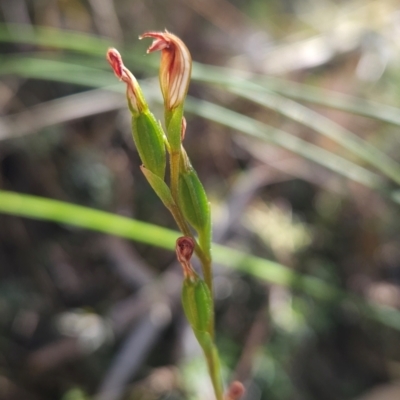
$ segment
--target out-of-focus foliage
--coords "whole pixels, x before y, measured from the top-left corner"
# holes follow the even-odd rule
[[[240,379],[247,387],[247,400],[354,399],[364,396],[370,400],[395,390],[400,359],[397,309],[400,305],[399,134],[399,51],[400,9],[395,1],[239,0],[93,0],[85,1],[15,0],[0,2],[0,188],[86,206],[170,228],[175,225],[140,173],[138,155],[133,145],[123,91],[104,60],[107,46],[117,46],[141,82],[152,109],[161,116],[157,75],[158,55],[145,55],[146,44],[136,39],[143,31],[168,29],[179,36],[188,46],[196,63],[189,92],[185,147],[212,201],[214,240],[242,253],[216,248],[216,258],[241,270],[216,267],[217,339],[227,380]],[[181,277],[169,248],[172,241],[167,232],[142,230],[143,241],[133,242],[83,229],[82,226],[126,237],[140,236],[140,225],[125,225],[113,219],[99,220],[92,215],[59,218],[56,210],[71,210],[48,207],[50,222],[0,214],[0,399],[48,400],[119,399],[209,399],[210,387],[199,351],[184,322],[179,303]],[[276,262],[264,264],[238,257],[244,253]],[[40,207],[20,214],[39,217]],[[297,274],[285,274],[278,264],[287,266]],[[161,247],[149,246],[146,234]],[[308,280],[293,279],[304,274]]]

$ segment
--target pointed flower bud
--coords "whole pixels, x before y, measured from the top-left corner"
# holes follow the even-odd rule
[[[168,32],[155,32],[151,31],[143,34],[139,37],[140,39],[149,37],[154,39],[152,45],[148,48],[147,53],[160,50],[162,51],[161,60],[160,71],[159,75],[161,88],[166,108],[170,110],[174,109],[183,104],[188,90],[191,73],[192,62],[190,52],[184,43],[176,36]]]
[[[121,80],[126,83],[127,87],[126,93],[129,107],[132,114],[132,132],[134,141],[138,150],[139,155],[145,168],[152,174],[156,176],[152,181],[162,180],[164,179],[166,164],[166,153],[164,137],[164,133],[160,125],[150,111],[137,81],[133,75],[124,65],[120,54],[116,49],[110,48],[107,53],[107,58],[117,77]]]
[[[184,236],[177,239],[176,244],[176,252],[177,258],[183,269],[184,274],[185,278],[198,278],[196,273],[191,265],[190,261],[194,251],[195,243],[193,239],[189,237]]]
[[[182,289],[182,302],[185,314],[189,323],[200,341],[201,335],[207,332],[213,317],[213,304],[210,292],[206,284],[197,274],[194,270],[190,262],[194,249],[195,243],[192,238],[183,236],[177,239],[176,244],[176,250],[177,258],[184,270],[184,279]],[[199,343],[202,345],[205,343]]]
[[[117,78],[121,80],[126,83],[127,87],[127,97],[130,108],[133,114],[138,114],[148,109],[148,107],[144,99],[142,92],[136,79],[133,75],[124,65],[120,53],[114,48],[110,48],[107,52],[107,59],[111,66]]]

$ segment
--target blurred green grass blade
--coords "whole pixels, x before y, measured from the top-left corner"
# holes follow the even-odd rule
[[[50,80],[67,83],[82,85],[90,87],[103,87],[109,85],[115,85],[115,75],[100,68],[89,67],[84,65],[67,62],[60,60],[31,57],[17,56],[0,57],[0,75],[8,75],[6,74],[18,75],[26,78]]]
[[[257,74],[250,74],[245,71],[235,70],[223,67],[217,67],[198,63],[194,63],[192,78],[197,81],[212,80],[216,83],[224,82],[228,81],[237,87],[250,90],[255,88],[254,83],[258,86],[259,90],[273,92],[295,100],[303,101],[363,116],[384,122],[400,126],[400,109],[395,107],[372,101],[362,98],[348,95],[337,92],[315,87],[309,85],[274,77]]]
[[[188,98],[185,105],[185,109],[190,112],[244,133],[248,135],[279,146],[293,152],[319,164],[347,178],[355,181],[375,190],[379,190],[383,187],[383,182],[379,176],[345,159],[286,132],[272,127],[248,117],[227,109],[216,104],[191,98]]]
[[[304,101],[367,117],[400,126],[400,113],[398,108],[359,98],[278,78],[259,75],[253,75],[247,79],[272,91],[293,99]],[[0,23],[0,42],[23,43],[38,46],[47,46],[61,49],[81,52],[90,55],[104,57],[106,48],[117,45],[108,39],[83,33],[47,27],[42,27],[20,24]],[[203,80],[204,76],[216,75],[229,76],[233,81],[242,80],[243,72],[238,70],[201,64],[193,62],[193,80]],[[150,59],[135,57],[135,67],[142,69],[146,65],[156,69],[158,65]],[[133,61],[133,57],[128,54],[127,59]]]
[[[50,199],[0,190],[0,212],[11,215],[31,218],[71,225],[121,237],[173,251],[175,247],[175,242],[180,233],[154,225],[98,210]],[[352,301],[343,291],[315,277],[300,274],[278,263],[250,255],[243,252],[219,245],[213,245],[213,252],[214,261],[227,267],[234,268],[250,274],[267,282],[293,288],[325,301]],[[368,317],[400,331],[400,314],[397,310],[380,305],[361,302],[360,307]]]
[[[164,228],[124,217],[102,211],[64,202],[35,196],[4,191],[0,191],[0,211],[4,213],[45,220],[71,225],[115,235],[140,242],[155,245],[162,248],[169,249],[174,249],[176,240],[178,233]]]
[[[358,165],[324,149],[300,139],[295,136],[257,121],[248,117],[214,104],[188,97],[186,103],[186,110],[192,113],[240,131],[246,134],[282,147],[325,167],[347,178],[355,181],[375,190],[381,191],[384,183],[379,176]],[[99,69],[73,64],[63,61],[45,59],[25,58],[23,63],[19,57],[0,64],[0,74],[13,73],[28,77],[39,79],[47,79],[95,87],[103,87],[110,82],[109,90],[124,92],[123,85],[115,85],[115,78],[112,73]]]
[[[176,239],[182,234],[177,232],[147,223],[95,209],[51,199],[35,196],[0,190],[0,212],[13,215],[57,222],[114,235],[174,251]],[[302,277],[281,264],[251,256],[244,253],[221,246],[216,246],[214,253],[215,261],[224,265],[241,269],[245,272],[249,267],[250,273],[274,283],[288,286]],[[330,291],[314,291],[323,297],[336,294],[334,288]],[[317,280],[316,285],[323,284],[323,288],[327,289],[322,281]]]
[[[0,23],[0,42],[11,43],[26,44],[53,51],[48,51],[48,54],[54,54],[54,49],[75,52],[82,54],[81,63],[98,63],[100,58],[104,64],[108,66],[106,59],[106,53],[108,48],[113,47],[118,47],[126,60],[134,64],[135,70],[148,71],[149,66],[157,71],[159,64],[154,58],[146,57],[144,51],[139,55],[137,54],[138,50],[146,46],[138,41],[135,46],[131,46],[125,51],[123,44],[117,44],[110,40],[110,39],[85,33],[65,30],[49,27],[9,23]],[[73,53],[68,53],[68,59],[73,58]],[[62,53],[56,52],[56,56],[62,57]]]
[[[378,149],[360,138],[353,133],[320,114],[292,100],[283,97],[277,94],[248,92],[237,88],[230,88],[230,91],[240,96],[258,104],[274,110],[283,115],[306,126],[336,142],[352,153],[384,174],[395,182],[400,185],[400,165]]]
[[[0,75],[15,75],[30,79],[36,79],[60,82],[113,91],[121,93],[125,93],[125,86],[119,83],[108,64],[105,57],[101,62],[97,61],[97,65],[92,59],[86,59],[71,57],[42,57],[18,55],[0,57]],[[141,87],[146,87],[145,79],[140,82]],[[150,96],[161,99],[161,95],[155,97],[153,92]]]
[[[311,103],[370,118],[395,125],[400,126],[400,109],[396,107],[391,106],[361,98],[344,94],[337,92],[315,87],[305,84],[274,78],[264,78],[256,79],[256,82],[275,92],[292,99]]]
[[[334,171],[348,178],[372,188],[377,189],[382,183],[379,177],[371,172],[345,159],[298,138],[288,133],[268,126],[255,120],[214,104],[201,101],[188,97],[185,107],[187,111],[241,131],[246,134],[265,140],[287,149]],[[102,70],[73,64],[63,61],[44,59],[27,58],[22,63],[20,59],[12,60],[0,65],[0,74],[13,73],[28,77],[34,77],[38,79],[51,79],[88,86],[101,87],[113,83],[111,90],[125,91],[123,85],[115,85],[115,78],[113,74]]]
[[[331,120],[301,104],[275,93],[273,93],[259,85],[247,80],[233,79],[229,76],[218,73],[212,74],[203,74],[198,78],[204,82],[215,84],[222,86],[227,90],[241,97],[273,110],[329,138],[364,161],[377,169],[395,182],[400,185],[400,165],[392,159],[375,147],[348,130]]]
[[[321,299],[329,300],[338,299],[344,295],[342,291],[315,277],[303,275],[297,273],[285,266],[276,262],[249,255],[243,252],[217,244],[212,244],[213,260],[218,263],[228,267],[232,267],[252,275],[262,280],[283,286],[298,289],[315,297]]]
[[[106,49],[115,45],[111,40],[97,36],[73,31],[61,30],[56,28],[36,26],[12,23],[0,23],[0,42],[19,43],[29,44],[39,46],[51,47],[81,52],[83,53],[105,57]]]

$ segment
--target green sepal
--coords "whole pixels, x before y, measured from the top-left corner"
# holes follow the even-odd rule
[[[181,143],[182,143],[181,136],[182,127],[183,109],[183,105],[182,105],[172,110],[165,110],[165,122],[167,130],[167,136],[171,151],[180,151]]]
[[[182,291],[182,302],[185,314],[188,321],[195,333],[207,332],[209,328],[213,315],[212,298],[208,287],[206,283],[196,275],[194,276],[186,277],[183,282]]]
[[[166,152],[164,140],[164,134],[158,122],[150,111],[147,110],[143,112],[132,116],[132,128],[133,138],[142,162],[146,169],[147,169],[159,177],[163,180],[165,175],[166,161]]]
[[[191,166],[187,170],[181,172],[179,177],[178,190],[179,205],[185,218],[196,230],[199,236],[200,247],[209,254],[210,244],[211,246],[211,220],[210,207],[205,190],[195,171]]]
[[[168,210],[175,206],[175,203],[172,197],[170,189],[167,185],[161,178],[154,174],[148,169],[141,165],[141,170],[144,175],[152,188]]]

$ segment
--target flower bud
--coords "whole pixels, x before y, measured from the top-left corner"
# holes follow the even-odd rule
[[[197,274],[193,269],[190,262],[194,249],[195,243],[193,239],[189,237],[181,237],[177,239],[176,246],[176,252],[178,261],[181,263],[184,271],[184,279],[182,289],[182,302],[185,314],[196,335],[201,338],[201,334],[207,332],[213,317],[213,311],[211,294],[207,285]]]
[[[208,228],[210,216],[210,206],[203,186],[197,175],[196,171],[192,168],[188,169],[190,170],[182,171],[179,176],[179,184],[178,188],[179,196],[178,201],[184,216],[187,220],[198,232]]]
[[[177,239],[176,244],[176,252],[177,258],[183,269],[185,280],[188,279],[197,280],[198,277],[191,264],[190,260],[193,254],[195,247],[195,243],[193,239],[189,237],[185,236]]]
[[[210,205],[204,188],[196,172],[191,165],[186,153],[183,149],[182,151],[181,156],[181,165],[178,183],[178,202],[184,217],[197,232],[199,236],[199,245],[206,254],[209,254],[211,243],[211,216]]]
[[[210,326],[210,323],[213,317],[212,300],[207,284],[197,276],[196,279],[188,278],[184,279],[182,290],[182,302],[185,314],[188,321],[195,333],[207,332]]]
[[[184,264],[189,263],[193,254],[195,247],[195,243],[193,239],[189,237],[181,237],[177,239],[176,244],[176,252],[178,261],[182,264]]]
[[[116,49],[110,48],[107,53],[107,58],[117,77],[121,80],[126,83],[127,87],[126,93],[129,107],[132,114],[132,130],[133,138],[142,162],[145,168],[162,180],[164,179],[166,164],[166,151],[165,147],[164,134],[160,125],[150,111],[137,81],[133,75],[124,65],[120,54]]]
[[[169,111],[183,105],[188,89],[191,73],[192,62],[190,53],[185,44],[176,36],[166,31],[167,32],[146,32],[139,37],[140,39],[149,37],[154,39],[152,45],[148,48],[147,53],[160,50],[162,51],[159,77],[161,89],[164,99],[165,106]]]
[[[166,151],[162,129],[151,112],[148,110],[132,116],[132,132],[134,141],[143,165],[150,171],[161,179],[164,179],[166,164]]]
[[[133,114],[137,114],[149,109],[144,99],[142,92],[138,83],[136,79],[133,75],[124,65],[120,53],[114,48],[110,48],[107,52],[107,59],[113,69],[114,72],[118,79],[119,79],[126,83],[127,87],[126,95],[128,100],[129,106]]]

